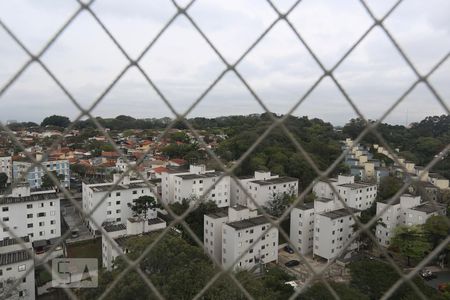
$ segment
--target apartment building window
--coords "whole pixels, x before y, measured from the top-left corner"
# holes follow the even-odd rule
[[[203,184],[203,180],[199,180],[200,185],[202,182]]]
[[[121,202],[120,201],[116,201],[116,205],[120,205]]]
[[[5,212],[9,211],[9,208],[8,207],[4,207],[3,206],[2,211]]]
[[[111,215],[111,211],[107,211],[107,215]]]
[[[28,236],[32,238],[34,237],[34,234],[33,233],[29,233]]]
[[[108,202],[107,206],[111,206],[111,202]]]
[[[50,215],[53,216],[57,215],[56,214],[56,211],[50,211]]]
[[[29,223],[28,225],[27,223],[27,228],[32,228],[33,227],[33,223]]]
[[[4,222],[9,221],[9,217],[3,217],[3,220]]]
[[[44,226],[45,223],[43,222],[39,222],[39,226],[41,227]]]
[[[54,202],[52,200],[50,203],[50,206],[54,206]]]
[[[39,203],[39,207],[41,208],[44,207],[44,203]]]
[[[33,218],[33,214],[27,214],[27,218]]]
[[[51,231],[50,229],[50,233],[53,234],[56,232],[52,229]]]
[[[40,231],[39,234],[40,236],[44,236],[44,231]]]
[[[253,234],[254,232],[254,230],[252,229],[250,229],[250,234]]]
[[[8,227],[4,227],[3,230],[3,232],[5,232],[9,231],[9,228]]]
[[[45,217],[46,213],[45,212],[41,212],[40,214],[39,212],[37,216],[40,217]]]
[[[51,220],[50,223],[52,225],[54,225],[55,224],[55,220]]]
[[[120,192],[116,192],[116,196],[120,196],[122,194]]]
[[[27,204],[26,208],[27,206],[27,209],[32,209],[33,205],[31,204]]]
[[[120,208],[119,210],[116,210],[116,213],[120,213],[121,212]]]
[[[132,194],[137,194],[137,191],[133,191]]]
[[[253,239],[250,239],[249,242],[251,245],[253,243]]]

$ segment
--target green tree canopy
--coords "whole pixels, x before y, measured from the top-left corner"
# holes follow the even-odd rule
[[[133,213],[133,216],[138,217],[140,217],[146,220],[149,212],[149,210],[153,210],[160,207],[159,203],[157,201],[154,197],[146,195],[147,196],[141,196],[138,198],[133,200],[132,203],[128,203],[128,208],[129,206]]]
[[[385,200],[390,198],[396,194],[399,191],[403,184],[402,180],[398,178],[390,176],[386,176],[381,179],[380,185],[378,189],[378,198],[382,200]]]
[[[435,247],[450,234],[450,219],[446,216],[433,216],[428,218],[426,222],[423,227],[425,232],[428,236],[433,248]]]
[[[49,126],[54,126],[61,127],[65,128],[69,126],[70,124],[71,123],[69,118],[64,116],[54,115],[47,117],[42,121],[41,125],[42,127]]]
[[[409,266],[411,258],[416,259],[420,259],[424,257],[427,252],[431,250],[431,245],[428,241],[424,231],[421,226],[398,226],[395,230],[390,242],[391,244],[390,248],[397,251],[406,258]]]
[[[300,294],[299,299],[302,300],[314,300],[318,299],[323,300],[334,300],[335,298],[328,289],[323,283],[317,283],[308,288],[304,293]],[[369,298],[364,294],[358,290],[346,284],[342,283],[330,283],[331,286],[335,291],[340,298],[340,299],[353,300],[368,300]]]

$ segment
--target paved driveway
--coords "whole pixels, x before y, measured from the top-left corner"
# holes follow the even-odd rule
[[[442,272],[437,272],[433,273],[437,276],[437,278],[427,281],[425,281],[427,285],[437,289],[440,284],[445,283],[449,283],[450,281],[450,271],[440,271]]]

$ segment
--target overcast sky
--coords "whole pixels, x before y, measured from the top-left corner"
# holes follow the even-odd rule
[[[179,112],[185,111],[191,104],[219,75],[226,67],[184,16],[178,18],[142,59],[141,66]],[[68,89],[83,107],[88,107],[103,91],[128,63],[101,28],[87,12],[83,12],[67,29],[43,56],[43,61]],[[321,70],[287,25],[281,21],[265,37],[238,65],[238,70],[271,111],[278,113],[286,113],[321,75]],[[416,77],[380,28],[371,32],[360,45],[335,71],[336,77],[367,118],[376,119],[415,81]],[[326,67],[331,68],[373,22],[358,0],[303,0],[288,17]],[[264,0],[199,0],[187,11],[228,61],[233,63],[278,16]],[[421,73],[425,73],[450,50],[450,0],[405,0],[384,23]],[[136,58],[175,12],[174,6],[167,0],[97,0],[92,8],[132,58]],[[0,120],[40,121],[47,115],[60,114],[75,118],[79,112],[39,65],[33,64],[0,99]],[[33,53],[37,53],[77,8],[77,1],[49,0],[0,0],[0,18],[24,43]],[[173,116],[160,98],[136,69],[130,69],[120,80],[93,112],[94,116],[111,117],[123,114],[141,118]],[[262,109],[238,78],[229,72],[188,116],[212,117],[226,115],[261,113]],[[356,115],[331,80],[325,79],[293,114],[301,116],[318,117],[340,126]],[[402,124],[419,120],[428,115],[438,115],[446,113],[424,86],[420,85],[387,118],[386,122]],[[0,27],[0,89],[27,60],[27,56]],[[450,106],[450,59],[429,79]],[[381,16],[393,5],[395,1],[373,0],[367,2],[377,17]],[[284,12],[294,1],[275,1]]]

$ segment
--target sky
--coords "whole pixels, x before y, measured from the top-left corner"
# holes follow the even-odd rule
[[[323,73],[318,64],[285,21],[279,21],[235,67],[246,84],[234,72],[227,72],[208,92],[187,117],[208,117],[261,113],[265,110],[256,100],[246,85],[261,99],[266,109],[279,114],[287,113],[303,98],[302,103],[293,111],[293,115],[319,118],[337,125],[343,125],[357,114],[332,80],[327,76],[309,93],[311,87]],[[149,78],[177,112],[183,113],[213,84],[227,67],[185,16],[181,14],[138,62]],[[83,11],[41,57],[42,61],[83,108],[87,109],[98,99],[129,63],[125,57],[96,21],[87,11]],[[335,77],[346,93],[366,118],[377,119],[416,81],[416,76],[381,28],[376,27],[334,71]],[[326,69],[331,69],[374,22],[358,0],[302,0],[287,18]],[[197,0],[188,10],[189,14],[228,63],[234,64],[279,16],[265,0]],[[450,51],[450,0],[404,0],[384,22],[385,26],[421,74],[425,74]],[[137,59],[177,10],[169,0],[96,0],[92,6],[94,12],[132,59]],[[39,64],[33,63],[0,97],[0,121],[14,120],[39,122],[48,115],[59,114],[75,119],[81,113]],[[0,0],[0,19],[24,44],[33,54],[37,54],[80,5],[73,0]],[[174,115],[140,71],[132,66],[115,84],[92,111],[92,116],[113,117],[123,114],[139,118],[173,117]],[[403,125],[420,120],[429,115],[439,115],[447,113],[422,82],[386,117],[385,122]],[[28,56],[0,26],[0,91],[15,73],[26,63]],[[450,58],[428,79],[438,93],[450,107]],[[396,2],[389,0],[367,0],[367,4],[377,18],[381,18]],[[284,13],[296,2],[273,0],[274,4]],[[182,7],[188,1],[177,1]]]

